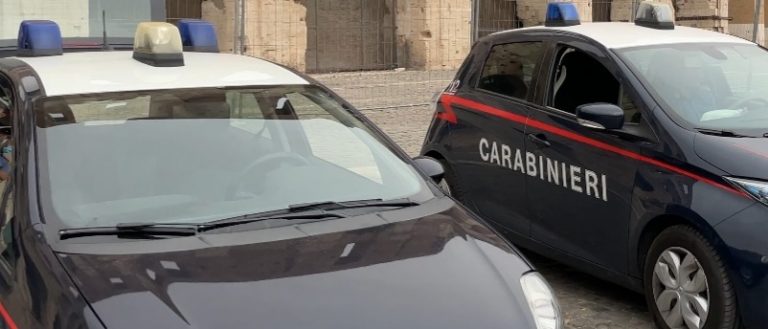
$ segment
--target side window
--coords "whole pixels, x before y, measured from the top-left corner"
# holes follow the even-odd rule
[[[526,99],[532,86],[532,80],[533,76],[543,52],[543,44],[540,42],[521,42],[519,43],[513,43],[497,45],[492,48],[484,66],[482,72],[477,88],[520,99]]]
[[[17,251],[14,239],[13,225],[14,215],[14,193],[12,175],[14,164],[14,145],[12,133],[13,129],[13,122],[12,118],[14,105],[13,94],[10,82],[4,77],[0,75],[0,194],[0,266],[7,267],[15,263],[16,255]],[[11,270],[8,268],[0,270]]]
[[[626,122],[639,123],[641,118],[638,108],[618,81],[608,69],[590,55],[577,49],[568,47],[560,50],[551,81],[548,105],[559,110],[575,114],[577,107],[584,104],[600,102],[614,104],[624,109]]]
[[[585,104],[599,102],[620,105],[620,85],[616,78],[599,62],[587,53],[573,48],[565,48],[560,51],[550,85],[549,105],[564,112],[575,113],[578,106]]]
[[[271,140],[271,136],[265,120],[265,114],[254,93],[232,92],[226,93],[226,100],[231,112],[231,116],[230,125],[266,139]]]

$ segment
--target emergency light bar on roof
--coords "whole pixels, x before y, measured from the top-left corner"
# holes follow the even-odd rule
[[[63,53],[62,38],[59,27],[55,22],[46,20],[26,20],[21,22],[19,29],[17,44],[18,51],[18,55],[27,57],[38,56],[43,56],[60,55]]]
[[[669,4],[651,1],[644,1],[639,4],[635,19],[635,25],[661,29],[674,29],[675,24],[672,9]]]
[[[182,44],[180,33],[178,28],[172,24],[161,22],[143,22],[138,24],[134,39],[134,46],[133,59],[149,65],[161,67],[170,67],[183,66],[184,62]]]
[[[547,26],[571,26],[580,24],[580,20],[576,6],[570,2],[549,2],[547,8],[546,17],[544,25]]]
[[[184,51],[203,52],[219,52],[217,38],[214,27],[211,23],[201,20],[184,19],[178,22],[178,26],[181,36]]]

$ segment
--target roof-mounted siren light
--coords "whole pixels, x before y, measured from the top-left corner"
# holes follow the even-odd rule
[[[548,2],[545,22],[544,26],[571,26],[580,24],[580,20],[577,8],[574,3],[570,2]]]
[[[55,22],[47,20],[26,20],[21,22],[18,35],[17,46],[18,55],[27,57],[44,56],[61,55],[63,52],[62,38],[59,26]]]
[[[675,24],[673,11],[670,4],[652,1],[644,1],[639,4],[635,19],[635,25],[659,29],[674,29]]]
[[[178,28],[170,23],[160,22],[143,22],[138,24],[134,39],[134,47],[133,58],[138,61],[150,65],[160,67],[175,67],[184,65],[182,43],[180,33]]]
[[[178,21],[178,26],[181,36],[184,51],[199,52],[219,52],[217,37],[214,26],[209,22],[204,20],[186,19]]]

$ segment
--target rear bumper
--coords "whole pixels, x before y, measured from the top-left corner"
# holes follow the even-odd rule
[[[768,323],[768,297],[768,206],[756,203],[756,204],[735,215],[717,226],[716,229],[725,244],[724,248],[728,256],[727,261],[736,291],[738,300],[741,318],[745,328],[765,328],[765,324]]]

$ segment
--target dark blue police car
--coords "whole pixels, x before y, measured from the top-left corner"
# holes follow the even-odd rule
[[[727,35],[674,25],[668,5],[643,2],[634,23],[580,23],[574,5],[567,3],[550,4],[546,26],[499,32],[478,40],[451,84],[436,100],[436,113],[421,153],[444,161],[446,190],[504,231],[514,243],[562,261],[606,279],[644,292],[651,312],[660,328],[763,328],[768,325],[768,119],[768,51],[755,44]]]
[[[560,329],[562,325],[557,303],[546,282],[504,239],[446,195],[432,180],[442,177],[441,164],[427,158],[410,159],[368,120],[336,95],[305,76],[258,58],[218,53],[212,25],[199,21],[182,21],[178,27],[165,23],[141,23],[137,28],[134,51],[97,51],[63,52],[58,25],[49,21],[22,22],[17,57],[0,58],[0,120],[7,127],[0,129],[2,153],[0,173],[0,328],[19,329],[52,328],[349,328],[491,328]]]

